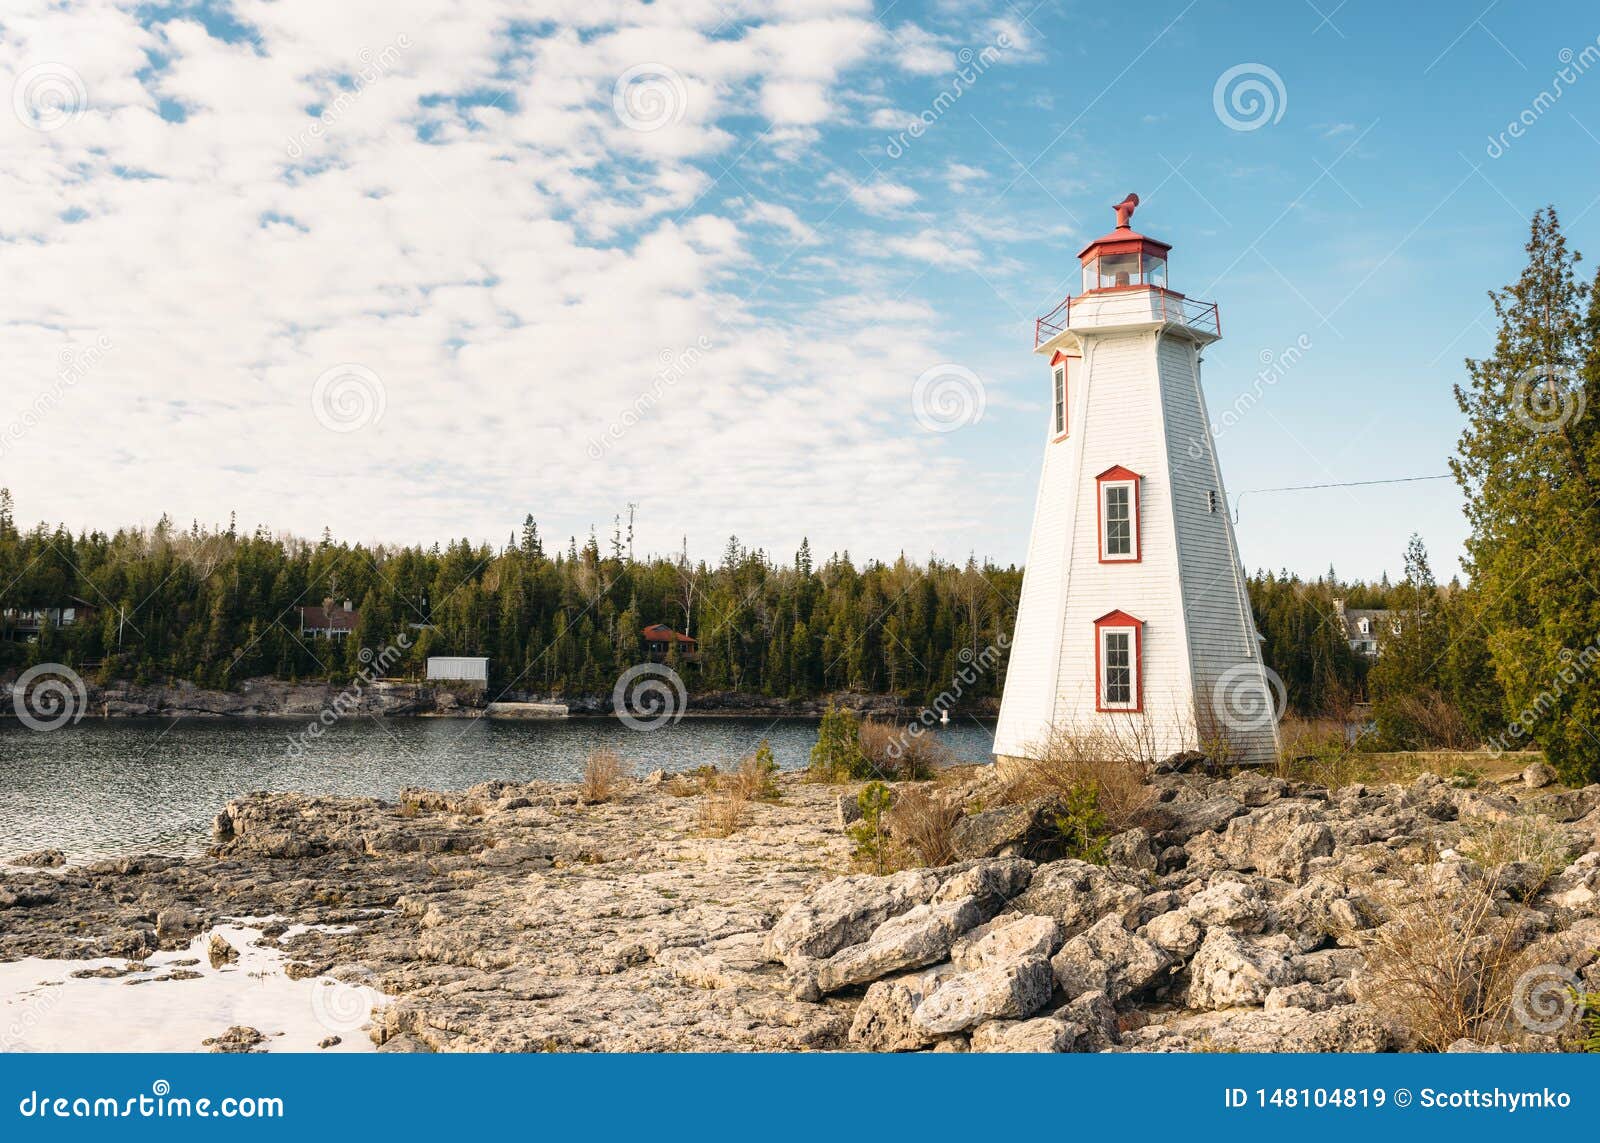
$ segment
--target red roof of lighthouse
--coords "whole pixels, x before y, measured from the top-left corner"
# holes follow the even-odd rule
[[[1079,254],[1080,260],[1087,261],[1092,254],[1110,254],[1140,252],[1147,250],[1164,254],[1172,249],[1168,243],[1134,232],[1129,224],[1139,201],[1137,194],[1131,194],[1113,209],[1117,212],[1118,225],[1113,231],[1089,243]]]

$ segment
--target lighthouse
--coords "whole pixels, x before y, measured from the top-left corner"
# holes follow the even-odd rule
[[[1283,687],[1263,664],[1201,387],[1201,356],[1221,335],[1218,307],[1173,290],[1168,275],[1170,245],[1132,229],[1137,194],[1116,205],[1116,228],[1080,251],[1081,289],[1035,325],[1035,350],[1048,364],[1048,407],[1042,471],[994,748],[1001,760],[1038,758],[1061,738],[1154,761],[1197,748],[1215,760],[1247,765],[1275,761]]]

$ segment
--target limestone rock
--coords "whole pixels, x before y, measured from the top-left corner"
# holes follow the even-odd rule
[[[958,970],[968,971],[992,964],[1009,963],[1028,957],[1050,957],[1061,945],[1061,926],[1054,918],[1013,913],[1001,915],[979,926],[956,940],[951,949],[950,959]]]
[[[213,932],[210,937],[208,944],[208,957],[213,968],[219,968],[226,964],[238,961],[239,953],[231,944],[218,933]]]
[[[1012,857],[979,861],[955,874],[942,884],[931,899],[935,904],[968,896],[976,897],[991,911],[1004,907],[1029,885],[1035,867],[1033,861]]]
[[[943,903],[919,905],[882,923],[861,943],[844,949],[817,966],[817,985],[823,993],[879,979],[892,973],[933,963],[946,958],[955,939],[982,921],[984,915],[977,897],[969,897]]]
[[[788,909],[769,932],[765,947],[770,958],[790,963],[792,958],[824,959],[841,949],[864,941],[882,922],[929,901],[942,882],[937,873],[929,870],[908,870],[888,877],[856,876],[833,879]]]
[[[954,975],[939,984],[917,1007],[913,1015],[913,1022],[935,1035],[947,1035],[965,1030],[986,1020],[1005,1018],[1017,1019],[1031,1015],[1049,1001],[1053,984],[1050,961],[1034,955],[1008,964],[994,964]]]
[[[159,911],[156,918],[156,934],[158,939],[169,940],[186,937],[193,934],[200,926],[200,920],[187,908],[181,905],[173,905]]]
[[[1044,865],[1036,869],[1030,886],[1011,903],[1014,908],[1023,913],[1051,916],[1061,922],[1064,936],[1076,935],[1105,916],[1116,915],[1128,923],[1135,923],[1144,894],[1131,876],[1077,860],[1068,859]]]
[[[65,864],[65,854],[60,849],[46,848],[23,853],[11,859],[10,864],[18,867],[50,868],[59,867]]]
[[[1066,943],[1051,961],[1055,980],[1065,996],[1074,998],[1085,993],[1099,991],[1115,1002],[1146,988],[1171,966],[1174,958],[1164,950],[1125,928],[1122,918],[1113,915],[1106,917]]]
[[[1257,888],[1240,881],[1220,881],[1196,894],[1186,906],[1186,911],[1204,926],[1225,926],[1240,932],[1255,933],[1262,931],[1267,917],[1268,907]]]
[[[1079,996],[1051,1014],[1085,1029],[1079,1050],[1099,1052],[1120,1043],[1119,1021],[1115,1008],[1104,993],[1096,991]]]
[[[992,1020],[978,1026],[971,1035],[970,1050],[979,1053],[1070,1053],[1087,1032],[1083,1027],[1068,1020],[1051,1016],[1018,1021]]]
[[[1529,764],[1521,773],[1521,780],[1524,786],[1530,789],[1541,789],[1554,784],[1559,778],[1554,768],[1542,759]]]
[[[1038,798],[1027,802],[990,809],[964,817],[955,827],[952,837],[953,850],[959,858],[977,858],[1001,855],[1018,855],[1033,852],[1054,838],[1054,815],[1059,807],[1053,798]]]
[[[1201,947],[1190,966],[1191,980],[1187,998],[1190,1008],[1206,1010],[1261,1005],[1272,988],[1292,983],[1295,975],[1288,958],[1284,953],[1261,944],[1247,941],[1228,928],[1214,927],[1209,930]]]
[[[1295,1008],[1203,1013],[1139,1030],[1128,1037],[1128,1046],[1136,1050],[1205,1050],[1249,1053],[1382,1052],[1394,1049],[1392,1033],[1370,1013],[1354,1005],[1345,1005],[1316,1014]]]
[[[850,1044],[862,1050],[895,1052],[918,1050],[934,1042],[936,1038],[929,1030],[913,1021],[913,1014],[923,1001],[951,972],[946,968],[938,968],[878,981],[869,986],[861,1003],[856,1010],[848,1035]]]
[[[1144,927],[1143,936],[1153,944],[1179,958],[1187,959],[1199,948],[1205,934],[1205,927],[1186,909],[1177,909],[1154,918]]]

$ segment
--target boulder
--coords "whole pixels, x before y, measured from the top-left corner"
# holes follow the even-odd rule
[[[1200,946],[1205,936],[1205,927],[1187,909],[1179,909],[1154,917],[1142,930],[1144,937],[1154,945],[1182,959],[1188,959]]]
[[[1153,874],[1157,868],[1157,854],[1149,831],[1136,827],[1113,836],[1107,842],[1105,852],[1107,865],[1141,871]]]
[[[1054,818],[1059,809],[1059,803],[1053,798],[1038,798],[1025,802],[986,810],[964,817],[956,826],[952,835],[952,847],[957,857],[967,859],[1038,852],[1056,839]]]
[[[1288,957],[1283,952],[1258,943],[1248,942],[1228,928],[1212,927],[1190,966],[1190,985],[1186,999],[1191,1008],[1205,1010],[1261,1005],[1272,988],[1294,982],[1295,974]]]
[[[1205,927],[1223,926],[1247,933],[1261,933],[1268,916],[1268,906],[1257,888],[1244,882],[1229,880],[1215,883],[1194,896],[1186,906],[1186,911]]]
[[[1546,793],[1529,800],[1525,805],[1530,813],[1541,814],[1559,823],[1572,823],[1586,818],[1600,806],[1600,785],[1591,785],[1579,789]]]
[[[977,1027],[971,1035],[970,1050],[979,1053],[1070,1053],[1087,1032],[1082,1026],[1053,1015],[1021,1021],[991,1020]]]
[[[1374,1053],[1392,1050],[1396,1045],[1390,1031],[1370,1013],[1354,1005],[1343,1005],[1318,1014],[1295,1008],[1196,1014],[1164,1025],[1153,1025],[1129,1036],[1134,1049],[1187,1050],[1202,1048],[1212,1051],[1251,1053],[1320,1053],[1325,1052]]]
[[[994,964],[1009,963],[1028,957],[1050,957],[1062,944],[1060,924],[1053,918],[1009,912],[996,917],[957,939],[951,947],[950,959],[958,970],[968,971]]]
[[[1296,802],[1277,802],[1231,819],[1222,833],[1207,833],[1194,838],[1187,846],[1191,869],[1257,871],[1270,876],[1281,876],[1284,871],[1295,871],[1302,850],[1320,848],[1324,854],[1333,852],[1332,834],[1296,835],[1296,828],[1313,820],[1314,811],[1310,806]]]
[[[1312,1012],[1320,1012],[1339,1005],[1351,1002],[1351,996],[1348,988],[1343,981],[1330,985],[1318,985],[1305,981],[1272,988],[1265,997],[1264,1008],[1269,1011],[1290,1008],[1294,1008]]]
[[[1031,956],[1006,964],[993,964],[949,977],[937,986],[914,1011],[913,1021],[933,1035],[947,1035],[963,1031],[985,1021],[1000,1018],[1016,1019],[1032,1015],[1049,1001],[1053,986],[1050,961],[1038,956]]]
[[[1114,1003],[1148,987],[1174,963],[1174,958],[1164,950],[1128,930],[1119,916],[1107,916],[1065,944],[1050,962],[1057,984],[1068,999],[1094,991],[1102,992]]]
[[[1521,780],[1524,786],[1530,789],[1542,789],[1552,785],[1558,780],[1558,775],[1555,769],[1545,761],[1539,760],[1527,766],[1521,773]]]
[[[1051,1015],[1083,1028],[1083,1036],[1078,1050],[1097,1052],[1118,1044],[1120,1040],[1119,1020],[1114,1006],[1104,993],[1096,991],[1080,996],[1054,1011]]]
[[[911,968],[932,964],[946,958],[955,939],[986,918],[978,898],[968,897],[954,901],[919,905],[882,923],[862,943],[845,948],[817,966],[817,986],[824,994],[871,981]]]
[[[1230,820],[1246,812],[1246,808],[1236,799],[1224,794],[1190,800],[1174,800],[1157,803],[1146,809],[1143,816],[1149,828],[1164,845],[1183,845],[1198,835],[1223,829]]]
[[[924,1027],[913,1022],[912,1017],[918,1006],[951,972],[947,967],[942,967],[875,982],[870,985],[857,1009],[848,1034],[849,1043],[863,1051],[917,1051],[934,1042],[936,1037]]]
[[[10,864],[15,866],[39,868],[52,868],[59,867],[65,864],[66,858],[62,850],[53,848],[46,848],[23,853],[11,859]]]
[[[955,874],[943,883],[931,899],[935,904],[970,896],[978,898],[991,912],[1004,907],[1029,885],[1035,867],[1033,862],[1019,858],[998,858],[979,862]]]
[[[929,900],[941,885],[941,876],[933,870],[908,870],[888,877],[854,876],[833,879],[788,909],[769,932],[765,946],[769,957],[792,965],[803,960],[827,958],[845,947],[863,942],[883,922]]]
[[[1135,923],[1145,893],[1131,876],[1078,860],[1070,859],[1039,866],[1035,871],[1030,886],[1011,903],[1018,912],[1054,917],[1062,924],[1064,937],[1074,936],[1107,915],[1116,915],[1128,923]]]
[[[192,911],[181,905],[173,905],[158,911],[156,918],[156,934],[159,940],[172,940],[190,936],[199,929],[201,922]]]
[[[208,957],[213,968],[220,968],[225,964],[237,962],[239,958],[239,953],[227,940],[217,933],[213,932],[210,937],[208,944]]]

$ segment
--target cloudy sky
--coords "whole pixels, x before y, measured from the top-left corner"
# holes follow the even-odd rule
[[[1370,2],[932,3],[849,0],[682,0],[654,5],[600,1],[289,0],[170,4],[9,0],[0,16],[0,203],[5,289],[0,471],[24,518],[102,528],[172,517],[372,540],[503,539],[531,510],[551,536],[583,535],[637,504],[639,547],[713,555],[731,534],[787,557],[805,534],[820,551],[1024,557],[1049,379],[1031,350],[1033,321],[1069,291],[1079,245],[1110,227],[1110,204],[1138,190],[1141,228],[1174,243],[1173,286],[1221,303],[1225,340],[1208,352],[1206,384],[1214,418],[1259,395],[1221,427],[1219,446],[1249,565],[1377,575],[1419,530],[1450,572],[1465,528],[1449,481],[1282,493],[1254,489],[1442,474],[1459,425],[1448,387],[1493,335],[1484,292],[1516,275],[1530,211],[1555,201],[1577,246],[1599,252],[1600,73],[1592,5],[1549,3],[1534,23],[1506,6],[1406,5]],[[1297,344],[1297,360],[1263,387],[1257,372]],[[1564,64],[1577,75],[1554,101],[1537,99]]]

